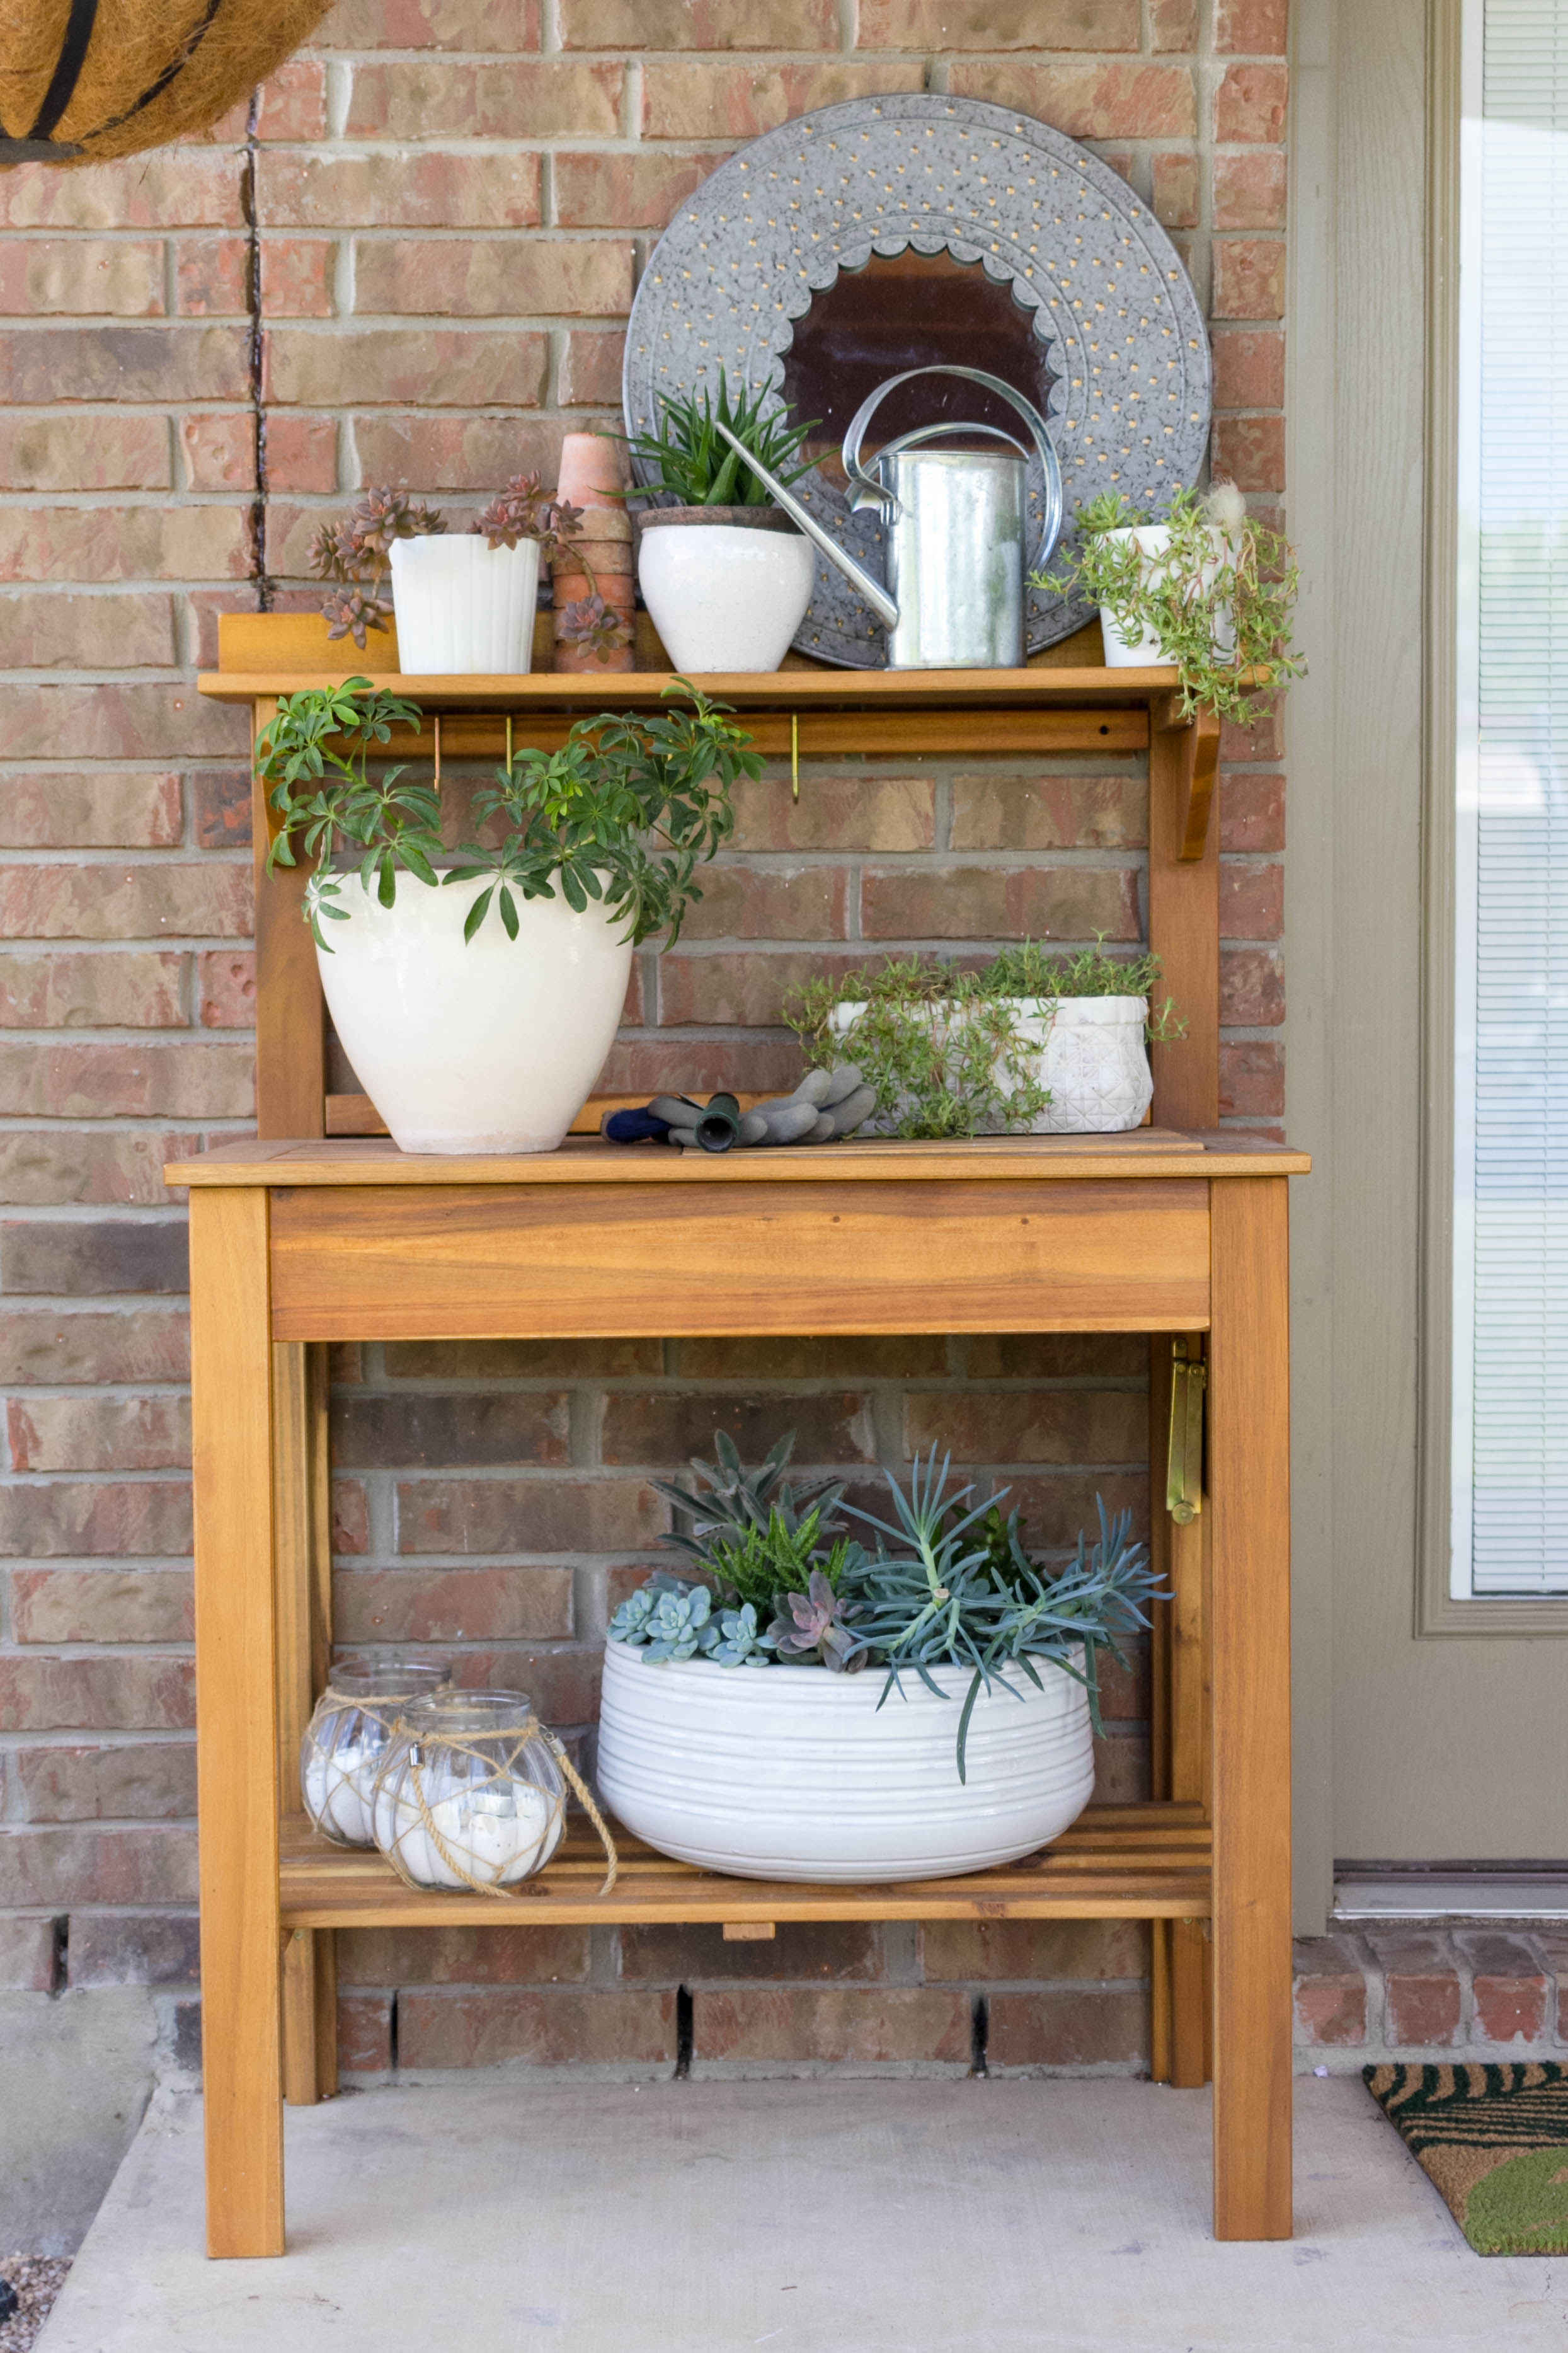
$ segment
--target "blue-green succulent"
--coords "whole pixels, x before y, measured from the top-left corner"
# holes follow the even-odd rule
[[[722,1667],[763,1667],[773,1664],[773,1634],[759,1630],[756,1609],[749,1602],[737,1610],[721,1609],[704,1628],[699,1644],[703,1656]]]

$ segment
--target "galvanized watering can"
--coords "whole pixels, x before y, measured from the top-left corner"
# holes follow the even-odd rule
[[[1047,563],[1062,529],[1060,468],[1044,420],[1035,406],[1005,381],[983,370],[955,365],[916,368],[889,378],[861,405],[842,444],[852,511],[874,505],[887,517],[885,586],[851,557],[799,501],[749,454],[721,423],[717,429],[746,460],[779,504],[857,588],[889,629],[889,668],[1015,668],[1024,661],[1025,574]],[[868,472],[860,459],[861,440],[877,406],[897,386],[936,374],[973,381],[1008,401],[1026,425],[1045,473],[1045,515],[1038,547],[1029,558],[1026,501],[1027,448],[989,424],[952,421],[916,428],[884,446]],[[937,450],[925,444],[978,433],[1005,443],[1005,451]]]

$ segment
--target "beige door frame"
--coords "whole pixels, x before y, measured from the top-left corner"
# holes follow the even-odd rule
[[[1290,528],[1303,564],[1300,636],[1312,669],[1289,701],[1286,918],[1289,1133],[1318,1163],[1293,1198],[1298,1926],[1321,1930],[1331,1898],[1333,1860],[1549,1859],[1568,1846],[1561,1821],[1560,1650],[1539,1635],[1568,1631],[1568,1603],[1453,1602],[1447,1599],[1448,1228],[1451,1153],[1453,241],[1456,221],[1458,0],[1293,0],[1288,472]]]

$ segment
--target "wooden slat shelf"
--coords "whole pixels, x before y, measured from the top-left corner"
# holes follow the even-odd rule
[[[592,1834],[573,1831],[557,1859],[514,1899],[410,1890],[378,1854],[342,1850],[314,1836],[302,1815],[286,1816],[282,1826],[281,1918],[283,1928],[700,1924],[950,1919],[1201,1918],[1210,1911],[1210,1834],[1200,1806],[1174,1804],[1091,1807],[1059,1841],[1022,1862],[960,1877],[877,1885],[814,1885],[736,1879],[673,1862],[617,1831],[620,1874],[609,1897],[599,1896],[605,1859]]]

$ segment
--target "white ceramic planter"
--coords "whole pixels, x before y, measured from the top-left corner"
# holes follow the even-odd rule
[[[1095,1777],[1087,1696],[1080,1683],[1042,1661],[1038,1692],[1020,1669],[1008,1671],[1019,1699],[997,1690],[978,1698],[967,1734],[965,1782],[957,1778],[956,1730],[969,1676],[954,1667],[932,1671],[950,1696],[939,1700],[911,1674],[879,1711],[886,1676],[874,1666],[847,1676],[819,1668],[725,1669],[702,1660],[648,1664],[640,1650],[611,1641],[605,1647],[597,1771],[601,1798],[629,1831],[674,1858],[743,1877],[813,1882],[876,1882],[950,1875],[1017,1859],[1063,1832],[1089,1799]]]
[[[317,955],[327,1002],[342,1049],[401,1150],[411,1153],[532,1154],[556,1150],[589,1093],[616,1035],[629,976],[633,948],[617,935],[626,926],[595,907],[576,915],[561,895],[520,903],[520,937],[509,940],[493,901],[471,944],[462,938],[466,914],[485,885],[483,879],[436,889],[399,873],[394,908],[383,909],[354,875],[343,876],[340,904],[349,911],[348,922],[321,921],[333,952]]]
[[[1051,1092],[1052,1101],[1031,1124],[1031,1133],[1117,1133],[1139,1126],[1152,1101],[1152,1079],[1144,1037],[1149,1007],[1145,997],[1119,996],[1058,999],[1021,998],[1014,1000],[1017,1035],[1030,1049],[1031,1076]],[[833,1024],[839,1035],[847,1037],[866,1009],[864,1005],[849,1003],[834,1008]],[[893,1133],[899,1115],[896,1108],[868,1122],[863,1134]],[[933,1023],[944,1029],[952,1008],[938,1005],[931,1008]]]
[[[513,548],[491,549],[481,533],[435,534],[393,541],[390,557],[401,669],[411,676],[525,674],[531,670],[541,554],[537,541],[522,540]]]
[[[778,670],[810,603],[816,560],[811,543],[792,526],[705,521],[706,510],[654,511],[639,519],[638,575],[647,610],[675,668],[686,673],[767,672]],[[725,509],[726,516],[747,511]]]
[[[1135,667],[1176,668],[1175,660],[1162,652],[1158,632],[1149,628],[1126,635],[1110,610],[1102,606],[1100,609],[1105,662],[1108,667]],[[1104,534],[1110,542],[1135,543],[1142,559],[1142,575],[1145,582],[1159,575],[1159,560],[1169,548],[1171,534],[1168,525],[1131,527]],[[1234,653],[1234,632],[1226,607],[1215,612],[1214,637],[1215,651],[1223,656]],[[1211,587],[1223,560],[1223,545],[1217,532],[1209,534],[1217,547],[1215,562],[1203,567],[1202,584],[1205,591]]]

